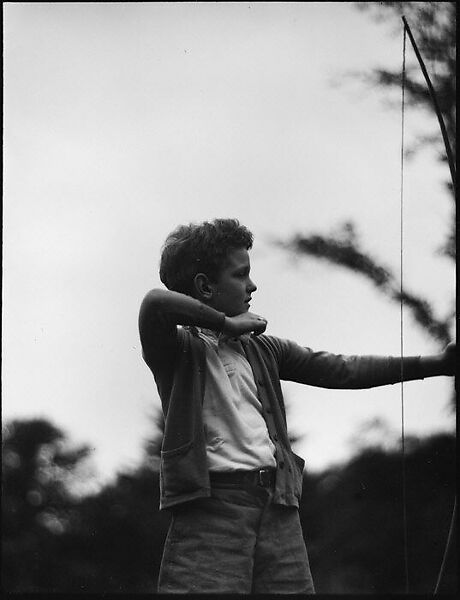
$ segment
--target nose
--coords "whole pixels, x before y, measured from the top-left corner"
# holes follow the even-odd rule
[[[247,288],[249,293],[252,293],[256,291],[257,289],[257,287],[252,280],[253,279],[249,279],[248,284],[248,288]]]

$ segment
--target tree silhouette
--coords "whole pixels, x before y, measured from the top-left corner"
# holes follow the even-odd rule
[[[51,559],[61,539],[71,527],[77,500],[72,490],[81,477],[80,468],[91,451],[87,446],[71,447],[64,433],[44,418],[23,421],[15,420],[4,426],[2,433],[2,448],[3,494],[2,513],[3,539],[2,581],[5,590],[23,592],[49,590],[49,581],[56,566]]]
[[[157,462],[152,462],[151,448],[160,448],[161,431],[156,431],[145,446],[145,455],[139,466],[130,472],[120,472],[115,481],[96,492],[83,495],[75,493],[75,489],[81,488],[89,472],[82,467],[90,451],[86,446],[73,447],[64,432],[45,419],[14,420],[3,427],[2,457],[3,469],[3,493],[2,514],[3,536],[2,585],[4,592],[95,592],[153,593],[155,589],[164,540],[169,522],[169,514],[159,512],[159,491]]]
[[[400,457],[397,448],[387,449],[374,445],[359,449],[354,457],[345,464],[334,466],[316,475],[307,474],[304,480],[303,501],[300,508],[301,518],[313,573],[318,593],[360,593],[385,594],[404,593],[404,542],[403,538]],[[454,455],[455,451],[455,438],[447,433],[426,438],[411,438],[407,453],[408,493],[407,499],[409,579],[411,593],[432,594],[436,582],[446,542],[456,484]],[[454,594],[457,590],[456,547],[452,547],[439,592]]]

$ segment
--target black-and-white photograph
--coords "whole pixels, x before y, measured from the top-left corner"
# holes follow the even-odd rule
[[[2,589],[4,593],[182,594],[457,594],[456,435],[456,3],[450,2],[3,2]]]

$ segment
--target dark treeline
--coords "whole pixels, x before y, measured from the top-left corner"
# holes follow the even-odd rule
[[[169,513],[158,511],[158,462],[152,452],[158,446],[158,441],[147,443],[144,460],[135,471],[119,474],[113,483],[90,495],[80,495],[71,491],[85,476],[83,465],[89,453],[87,448],[72,448],[64,433],[45,419],[8,422],[3,431],[3,500],[2,505],[3,533],[2,592],[154,593],[164,541],[169,521]],[[303,499],[300,511],[318,593],[403,593],[405,584],[401,454],[397,448],[390,451],[377,447],[366,447],[347,463],[316,474],[305,474]],[[439,571],[447,538],[455,493],[455,438],[447,433],[426,438],[411,440],[406,451],[408,554],[410,591],[414,593],[432,593]],[[453,593],[457,591],[456,566],[456,543],[450,549],[439,592]]]

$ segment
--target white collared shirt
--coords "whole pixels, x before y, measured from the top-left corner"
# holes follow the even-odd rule
[[[207,372],[203,408],[203,415],[205,427],[208,463],[210,471],[229,471],[237,469],[255,469],[263,467],[276,467],[275,447],[270,438],[267,426],[262,413],[262,407],[257,395],[257,390],[250,364],[246,358],[240,341],[206,329],[198,329],[198,333],[205,343]]]

